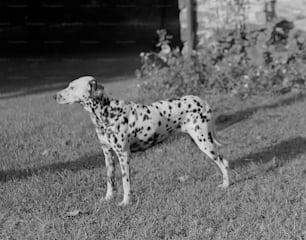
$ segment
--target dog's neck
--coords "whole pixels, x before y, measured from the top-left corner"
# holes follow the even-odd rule
[[[108,109],[111,103],[114,99],[104,94],[102,97],[96,98],[90,98],[83,102],[81,102],[81,104],[87,112],[89,112],[91,120],[93,121],[96,126],[100,125],[97,123],[104,123],[107,125],[108,123],[103,121],[103,116],[108,114]],[[99,121],[99,119],[102,120],[102,121]]]
[[[84,109],[89,112],[92,113],[93,113],[98,109],[100,110],[104,108],[105,107],[109,106],[111,101],[113,100],[112,98],[104,94],[104,95],[98,98],[89,98],[85,101],[81,102],[81,105],[83,105]]]

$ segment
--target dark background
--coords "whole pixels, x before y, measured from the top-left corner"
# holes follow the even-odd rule
[[[149,49],[153,47],[156,40],[156,29],[163,28],[167,29],[169,33],[174,36],[174,44],[179,45],[178,0],[173,0],[77,0],[73,1],[61,0],[42,0],[38,1],[20,0],[1,0],[0,7],[0,31],[1,53],[11,56],[23,53],[39,54],[48,53],[68,53],[85,52],[93,50],[105,50],[112,51],[118,48],[125,49],[141,49],[145,48]]]
[[[164,27],[173,38],[172,46],[180,46],[179,15],[178,0],[77,0],[73,1],[61,0],[0,0],[0,98],[3,93],[20,91],[26,89],[30,92],[44,90],[55,89],[82,75],[92,75],[107,81],[112,81],[121,76],[133,76],[135,71],[140,65],[139,52],[154,50],[157,39],[156,30]]]

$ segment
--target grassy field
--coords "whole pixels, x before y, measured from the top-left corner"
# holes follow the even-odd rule
[[[230,143],[220,149],[230,162],[230,173],[232,184],[228,189],[223,190],[216,187],[221,181],[221,176],[216,167],[197,148],[187,136],[175,135],[165,142],[146,151],[132,154],[131,172],[133,195],[132,204],[124,208],[116,206],[122,197],[122,187],[120,173],[117,166],[116,173],[118,191],[114,200],[108,203],[98,203],[106,190],[106,175],[103,157],[92,123],[86,113],[77,105],[61,106],[56,104],[51,97],[53,92],[0,100],[0,239],[189,239],[291,239],[302,240],[306,238],[306,99],[304,95],[295,96],[291,95],[272,99],[263,97],[242,101],[226,96],[209,98],[217,113],[217,127],[220,138]],[[121,94],[128,99],[133,95]]]

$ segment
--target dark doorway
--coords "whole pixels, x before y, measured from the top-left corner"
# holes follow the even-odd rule
[[[179,44],[179,18],[178,1],[168,0],[118,0],[114,1],[108,0],[78,0],[74,1],[60,0],[42,0],[38,3],[34,1],[28,4],[26,0],[18,0],[5,3],[1,1],[0,6],[0,33],[1,49],[9,55],[17,54],[31,50],[31,54],[38,53],[36,54],[60,52],[73,53],[100,49],[103,50],[115,50],[119,48],[137,49],[154,47],[155,30],[161,28],[166,28],[170,34],[174,36],[174,44]]]
[[[31,87],[40,84],[44,84],[66,82],[77,76],[88,74],[108,79],[122,75],[132,75],[139,64],[139,52],[153,50],[157,39],[156,34],[156,29],[165,28],[173,37],[172,46],[180,45],[178,0],[166,0],[77,0],[73,1],[61,0],[42,0],[38,1],[18,0],[0,1],[0,94],[4,91],[15,91],[19,88]]]

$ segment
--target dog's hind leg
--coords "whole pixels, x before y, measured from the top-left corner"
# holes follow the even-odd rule
[[[222,174],[223,180],[222,184],[218,186],[224,188],[229,186],[228,164],[227,160],[222,158],[222,157],[217,151],[217,149],[214,143],[213,134],[208,126],[207,122],[199,124],[193,124],[192,125],[191,120],[186,127],[185,125],[185,132],[187,132],[191,137],[197,145],[201,151],[205,153],[209,158],[213,160],[220,170]]]

